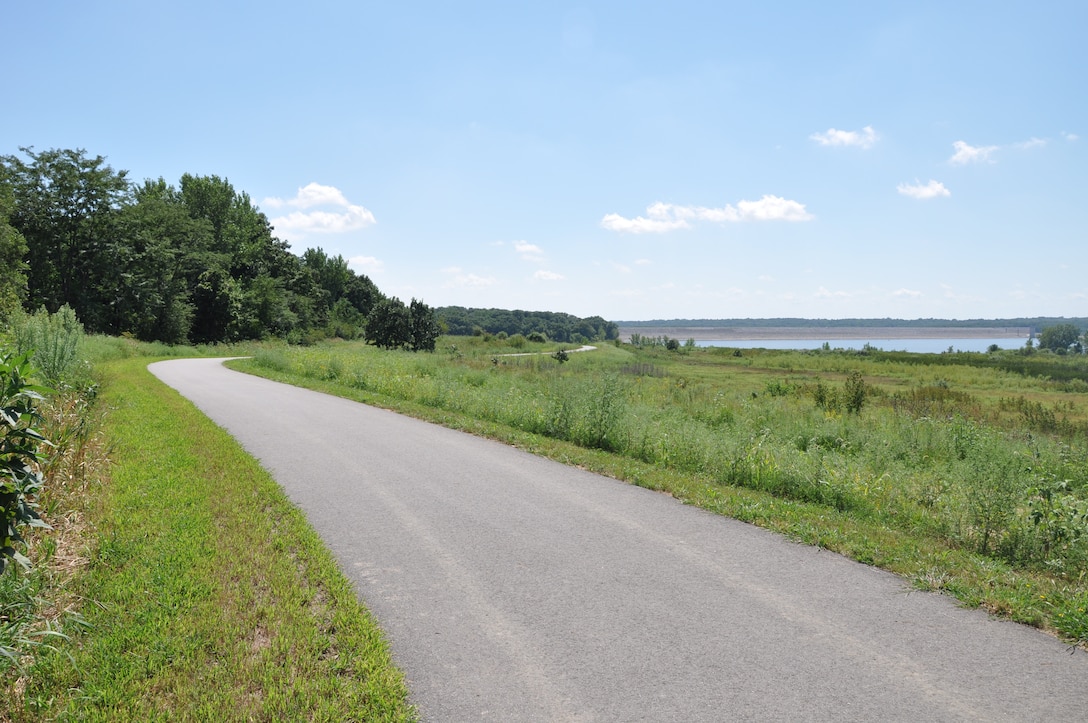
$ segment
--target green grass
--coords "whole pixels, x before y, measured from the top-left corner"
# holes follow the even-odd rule
[[[391,408],[512,443],[543,454],[671,494],[687,502],[770,528],[904,575],[921,588],[946,591],[968,604],[1051,630],[1071,641],[1088,639],[1088,450],[1080,423],[1086,417],[1086,394],[1055,387],[1052,379],[1026,376],[993,366],[956,365],[850,353],[730,352],[706,350],[679,353],[606,345],[594,353],[574,354],[562,366],[548,356],[508,358],[493,340],[445,338],[434,355],[382,352],[360,344],[339,344],[303,349],[279,347],[259,350],[253,360],[232,363],[237,368]],[[857,370],[868,391],[861,415],[847,414],[841,402],[845,381]],[[821,409],[814,402],[820,387],[829,398]]]
[[[104,429],[113,446],[111,480],[100,489],[86,513],[94,528],[89,565],[73,581],[87,630],[36,656],[26,673],[22,704],[8,699],[6,713],[13,720],[147,721],[152,720],[283,720],[358,721],[414,719],[401,674],[393,665],[381,633],[315,533],[274,482],[234,440],[146,370],[147,357],[119,358],[103,366],[100,402],[108,407]]]

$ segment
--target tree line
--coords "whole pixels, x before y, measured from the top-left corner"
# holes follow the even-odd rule
[[[619,337],[619,326],[598,316],[583,318],[564,313],[498,309],[468,308],[457,306],[449,306],[436,308],[436,315],[446,327],[449,334],[465,336],[484,333],[493,334],[506,333],[509,337],[518,334],[528,337],[532,334],[542,334],[549,340],[564,343],[583,343],[596,340],[613,340]]]
[[[57,311],[66,305],[75,311],[87,331],[171,343],[211,343],[277,337],[300,343],[331,335],[352,338],[362,335],[377,346],[433,350],[439,328],[433,309],[414,298],[409,305],[385,296],[366,275],[356,274],[341,255],[329,256],[320,248],[307,249],[301,256],[292,253],[248,195],[218,176],[183,175],[175,187],[161,178],[133,184],[124,170],[114,171],[102,156],[90,156],[83,150],[21,148],[22,155],[0,156],[0,323],[19,309]]]

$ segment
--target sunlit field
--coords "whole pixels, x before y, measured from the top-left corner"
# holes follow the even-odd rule
[[[764,525],[907,575],[921,588],[946,590],[966,601],[1055,631],[1072,640],[1088,637],[1086,572],[1088,561],[1088,362],[1082,357],[1041,354],[920,354],[828,351],[806,352],[684,348],[673,350],[606,344],[592,352],[568,353],[565,362],[554,357],[557,346],[481,337],[444,337],[433,355],[382,351],[356,343],[264,348],[242,367],[392,407],[441,411],[443,421],[469,418],[489,425],[486,432],[529,446],[542,439],[560,441],[566,450],[546,452],[579,463],[575,449],[608,456],[605,472],[671,492],[686,501]]]

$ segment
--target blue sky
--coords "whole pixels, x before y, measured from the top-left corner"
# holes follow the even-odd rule
[[[739,3],[725,2],[461,3],[264,2],[82,2],[6,2],[1,54],[6,72],[0,153],[16,153],[19,146],[83,148],[138,180],[161,177],[175,184],[183,173],[224,176],[253,199],[297,252],[316,245],[347,258],[386,293],[431,304],[550,310],[615,319],[762,317],[995,317],[1088,315],[1087,253],[1088,5],[1083,2]]]

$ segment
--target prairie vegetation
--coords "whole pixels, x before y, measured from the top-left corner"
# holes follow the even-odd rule
[[[906,575],[920,588],[947,591],[965,602],[1053,631],[1071,641],[1088,640],[1088,363],[1082,356],[1034,355],[1028,370],[1022,357],[978,354],[918,355],[878,352],[794,352],[650,347],[611,344],[558,362],[554,345],[480,337],[443,337],[435,354],[382,353],[352,342],[312,348],[266,347],[238,367],[406,411],[509,441],[649,487],[664,490],[688,502],[772,528]],[[533,350],[547,352],[536,356],[503,356]]]

